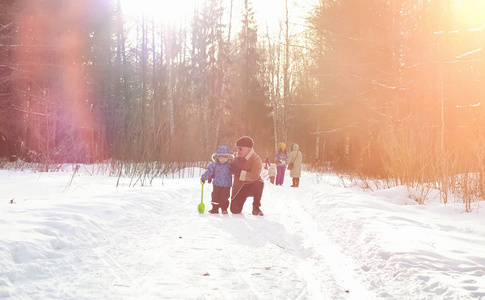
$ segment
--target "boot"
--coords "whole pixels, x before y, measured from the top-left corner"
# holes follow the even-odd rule
[[[299,187],[300,178],[295,178],[295,187]]]
[[[258,208],[260,207],[253,207],[253,209],[252,214],[255,215],[263,216],[264,215],[263,212]]]
[[[292,183],[291,187],[297,187],[297,183],[296,182],[297,178],[292,178],[293,185]]]
[[[218,214],[219,212],[219,207],[215,206],[213,206],[211,210],[208,211],[209,213],[214,214]]]

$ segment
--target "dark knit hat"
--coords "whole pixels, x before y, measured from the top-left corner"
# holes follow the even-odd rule
[[[240,138],[236,141],[236,146],[243,147],[247,147],[252,148],[254,144],[253,139],[247,136],[244,136]]]

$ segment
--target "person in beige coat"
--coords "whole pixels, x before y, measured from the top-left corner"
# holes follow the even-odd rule
[[[293,185],[290,186],[293,187],[299,187],[299,185],[301,174],[302,158],[302,154],[299,150],[299,145],[297,144],[292,144],[290,150],[292,151],[289,153],[288,164],[293,163],[293,166],[290,171],[290,177],[292,177]]]

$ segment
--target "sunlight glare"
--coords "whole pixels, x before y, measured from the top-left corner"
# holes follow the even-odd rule
[[[143,15],[149,18],[158,19],[170,22],[175,22],[182,21],[192,14],[193,14],[194,9],[202,0],[122,0],[122,10],[125,15],[136,17]]]
[[[137,18],[143,15],[151,19],[160,20],[164,23],[174,23],[185,22],[191,18],[196,8],[201,9],[205,3],[210,0],[121,0],[123,14],[130,17]],[[286,8],[285,1],[279,0],[252,0],[250,2],[254,12],[256,21],[264,33],[268,25],[269,30],[275,32],[279,31],[281,24],[285,20]],[[288,4],[289,16],[293,22],[299,23],[305,17],[307,12],[318,0],[311,0],[299,3],[295,0],[288,0]],[[244,5],[242,0],[235,0],[232,2],[233,6],[232,16],[233,26],[238,26]],[[224,9],[225,19],[230,14],[231,0],[223,0],[222,3]]]
[[[481,0],[454,0],[454,11],[459,23],[467,29],[472,29],[482,27],[484,27],[485,21],[484,23],[485,7],[485,1]]]

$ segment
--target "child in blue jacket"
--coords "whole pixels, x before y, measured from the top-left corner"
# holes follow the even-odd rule
[[[213,163],[208,164],[207,171],[202,174],[201,179],[202,183],[208,182],[213,184],[212,199],[211,203],[213,208],[208,213],[214,214],[219,213],[219,208],[221,208],[223,214],[227,214],[227,210],[229,205],[230,190],[232,186],[232,174],[230,170],[230,167],[234,158],[230,150],[227,146],[219,146],[216,151],[212,156]]]

